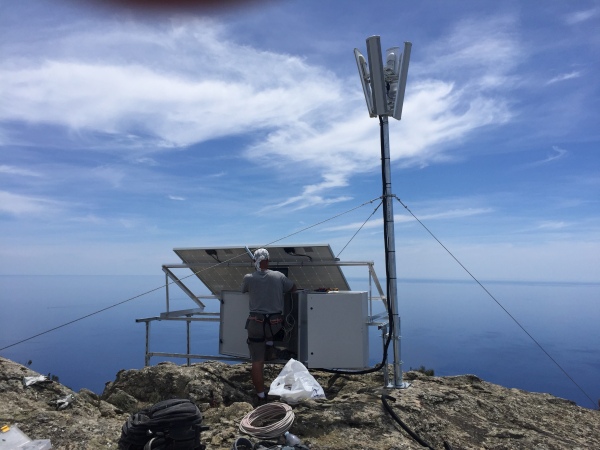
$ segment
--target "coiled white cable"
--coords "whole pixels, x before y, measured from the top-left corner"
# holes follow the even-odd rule
[[[291,428],[294,420],[294,414],[290,405],[279,402],[274,402],[259,406],[245,416],[240,423],[239,427],[240,431],[254,437],[261,439],[272,439],[280,437]]]

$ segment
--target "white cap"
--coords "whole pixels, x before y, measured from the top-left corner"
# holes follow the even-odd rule
[[[260,270],[260,262],[263,260],[268,260],[269,258],[269,254],[267,250],[263,248],[259,248],[261,249],[257,249],[254,253],[254,256],[255,266],[257,270]]]

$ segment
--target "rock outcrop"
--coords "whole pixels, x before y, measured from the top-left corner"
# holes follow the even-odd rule
[[[101,396],[83,388],[77,393],[56,382],[37,383],[25,388],[23,378],[39,375],[32,370],[0,357],[0,425],[16,425],[32,439],[50,439],[55,450],[116,449],[122,426],[129,414],[159,401],[175,397],[192,399],[204,413],[204,424],[211,428],[201,434],[207,450],[229,449],[240,434],[239,422],[251,409],[252,390],[249,364],[228,365],[218,362],[202,362],[188,367],[167,363],[141,369],[120,371],[113,382],[108,383]],[[546,394],[531,393],[487,383],[475,376],[435,377],[408,371],[403,377],[412,383],[408,389],[386,391],[397,400],[388,400],[391,409],[411,431],[435,449],[457,449],[600,449],[600,411],[581,408],[572,402]],[[419,449],[423,448],[386,410],[381,399],[383,380],[381,373],[356,376],[336,375],[315,371],[310,371],[326,392],[327,400],[307,401],[293,407],[295,418],[291,431],[313,449]],[[58,410],[56,400],[73,393],[75,400],[68,407]],[[265,379],[275,379],[282,365],[267,365]]]

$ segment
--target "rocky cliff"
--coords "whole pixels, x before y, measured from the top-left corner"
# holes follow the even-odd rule
[[[228,449],[241,434],[238,427],[242,418],[253,409],[250,403],[252,391],[248,364],[230,365],[218,362],[202,362],[189,367],[166,363],[138,370],[121,370],[113,382],[108,383],[101,396],[84,389],[76,393],[56,382],[36,383],[25,388],[23,378],[40,375],[27,368],[0,357],[0,425],[16,425],[32,439],[50,439],[55,450],[116,449],[122,425],[130,413],[164,399],[173,398],[189,398],[199,406],[210,429],[201,434],[207,450]],[[409,389],[387,391],[397,400],[388,402],[392,410],[412,432],[435,449],[451,448],[456,449],[600,449],[600,412],[579,407],[572,402],[545,394],[531,393],[490,384],[472,375],[449,377],[426,376],[418,372],[407,372],[404,378],[412,383]],[[304,402],[293,407],[295,420],[290,430],[313,449],[419,449],[424,448],[385,409],[381,399],[383,378],[380,373],[357,376],[342,376],[310,371],[326,392],[327,400]],[[265,376],[269,380],[275,379],[282,365],[268,365]],[[75,396],[71,404],[55,402],[70,395]]]

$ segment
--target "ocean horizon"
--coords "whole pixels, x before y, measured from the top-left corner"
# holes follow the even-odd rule
[[[434,370],[436,376],[472,374],[492,383],[533,392],[544,392],[573,401],[586,408],[594,408],[600,396],[600,283],[486,281],[482,283],[493,298],[473,280],[454,280],[398,279],[399,312],[401,323],[401,356],[404,371],[421,367]],[[61,383],[76,391],[85,388],[101,394],[106,382],[114,380],[119,370],[144,368],[145,326],[135,319],[157,316],[166,310],[165,279],[163,273],[155,275],[0,275],[0,350],[0,356],[10,359],[42,374],[56,376]],[[185,326],[182,322],[153,322],[150,347],[152,351],[186,353]],[[191,353],[218,356],[218,323],[201,322],[191,325]],[[176,287],[170,286],[170,310],[194,308],[195,304]],[[382,357],[382,337],[374,327],[370,329],[370,364],[379,363]],[[352,290],[367,290],[366,281],[348,277]],[[191,284],[196,295],[208,295],[208,290],[195,279]],[[186,359],[153,357],[150,364],[168,360],[185,365]],[[207,311],[219,312],[218,300],[206,300]],[[383,311],[382,302],[374,302],[374,312]]]

